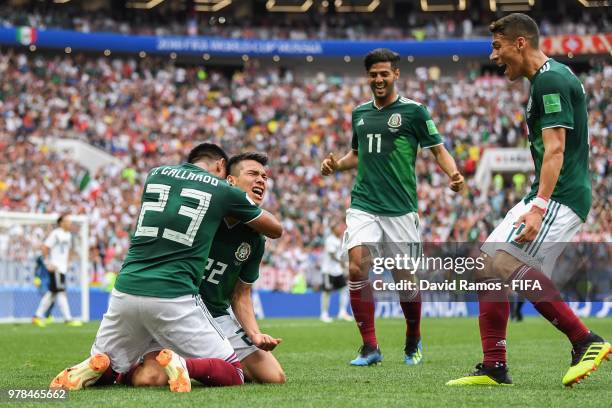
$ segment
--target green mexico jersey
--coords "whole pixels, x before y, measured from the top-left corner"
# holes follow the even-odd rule
[[[363,104],[354,109],[352,115],[352,149],[358,153],[357,175],[351,194],[351,208],[362,210],[375,215],[398,216],[417,211],[415,161],[419,146],[426,148],[441,144],[442,140],[430,115],[424,106],[412,100],[398,96],[397,101],[379,110],[372,101]]]
[[[251,284],[259,278],[259,267],[265,250],[265,240],[263,236],[253,230],[243,223],[238,223],[232,226],[222,221],[215,235],[200,288],[200,293],[205,304],[213,317],[229,314],[227,310],[229,308],[233,291],[238,280]]]
[[[535,166],[535,180],[529,193],[524,200],[529,201],[537,195],[544,152],[542,129],[561,127],[566,129],[564,158],[559,177],[551,198],[556,201],[569,207],[582,219],[586,220],[591,204],[592,195],[589,168],[588,116],[585,90],[580,81],[567,66],[550,58],[531,79],[530,97],[526,110],[530,147]]]
[[[240,190],[219,179],[197,166],[186,163],[181,165],[157,167],[148,174],[141,200],[142,204],[136,229],[126,258],[116,281],[115,288],[122,292],[136,295],[169,298],[198,293],[204,270],[214,236],[223,217],[230,216],[244,222],[252,221],[263,212]]]

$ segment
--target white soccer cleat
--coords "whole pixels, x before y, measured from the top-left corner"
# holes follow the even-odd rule
[[[346,313],[341,313],[337,315],[338,320],[348,321],[352,321],[354,320],[352,316],[345,312]]]
[[[168,383],[172,392],[191,392],[191,382],[186,365],[185,359],[179,356],[179,355],[168,349],[164,349],[157,355],[156,360],[163,368],[169,379]]]
[[[96,382],[104,373],[108,368],[110,364],[110,359],[105,353],[99,353],[94,355],[77,365],[64,370],[54,378],[49,386],[50,389],[79,390]]]
[[[320,320],[325,323],[332,323],[333,321],[334,320],[327,315],[328,314],[324,314],[320,316]]]

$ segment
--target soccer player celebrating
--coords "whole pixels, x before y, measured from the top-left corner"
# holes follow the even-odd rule
[[[420,239],[416,187],[415,161],[419,147],[431,149],[438,164],[450,179],[450,189],[459,191],[464,183],[453,158],[444,147],[442,139],[428,111],[422,104],[398,95],[394,85],[401,75],[398,67],[399,55],[389,49],[374,49],[365,58],[365,68],[374,99],[356,107],[352,113],[352,150],[337,161],[332,153],[321,163],[321,174],[326,176],[336,172],[357,168],[357,176],[351,194],[351,204],[346,216],[347,230],[344,245],[349,254],[349,287],[352,310],[363,341],[359,354],[350,365],[365,366],[383,361],[375,333],[373,293],[368,274],[371,265],[369,248],[364,244],[397,243],[419,243]],[[407,323],[405,351],[405,362],[410,365],[419,364],[422,359],[422,349],[420,336],[421,294],[417,291],[399,300]],[[408,255],[410,245],[400,245]]]
[[[72,244],[71,225],[70,217],[66,214],[63,214],[58,217],[57,226],[50,234],[45,241],[42,249],[43,255],[43,264],[49,273],[49,283],[48,290],[42,298],[32,320],[35,325],[42,327],[46,325],[45,320],[46,314],[51,308],[56,299],[61,311],[67,325],[74,326],[80,326],[83,324],[79,321],[73,321],[72,318],[66,293],[66,276]]]
[[[588,161],[589,157],[588,124],[585,91],[579,80],[568,67],[546,56],[539,48],[539,31],[536,23],[528,15],[515,13],[493,22],[489,27],[493,37],[491,59],[499,66],[505,67],[504,75],[511,81],[524,77],[530,80],[530,96],[526,110],[530,147],[535,166],[536,177],[530,192],[510,211],[489,237],[481,249],[488,257],[478,280],[513,282],[516,291],[534,304],[539,313],[567,336],[573,347],[571,365],[562,380],[563,385],[571,386],[597,368],[610,351],[611,345],[589,330],[562,299],[560,294],[549,277],[557,257],[580,228],[587,216],[591,203],[591,186]],[[506,363],[506,329],[509,316],[509,304],[506,291],[483,291],[478,293],[480,308],[479,321],[484,360],[471,375],[450,381],[447,385],[499,385],[512,383]],[[521,283],[538,281],[539,285],[516,285]]]
[[[215,235],[200,288],[200,293],[206,306],[225,335],[229,340],[243,368],[246,379],[257,383],[285,383],[285,375],[279,363],[270,352],[282,341],[260,332],[255,316],[251,296],[251,286],[259,278],[259,267],[264,253],[265,239],[247,225],[236,220],[226,218],[220,225]],[[267,188],[266,155],[258,153],[243,153],[230,158],[228,162],[228,182],[244,191],[259,206],[263,202]],[[164,385],[169,381],[155,359],[155,353],[148,353],[141,368],[136,368],[130,381],[133,385],[140,386]],[[205,376],[195,367],[188,370],[191,377],[202,382]],[[190,369],[193,361],[187,358],[186,363]],[[230,314],[230,305],[235,317]]]
[[[50,388],[80,389],[98,381],[111,365],[111,372],[124,374],[145,354],[158,345],[164,348],[156,357],[169,378],[170,390],[180,392],[192,390],[187,365],[183,357],[196,358],[197,372],[219,385],[242,384],[242,370],[228,339],[217,327],[198,294],[200,285],[213,238],[222,220],[229,216],[270,237],[277,238],[282,234],[282,227],[276,218],[253,203],[244,192],[213,176],[211,170],[224,175],[227,157],[221,148],[213,144],[204,143],[195,147],[189,154],[188,162],[180,165],[164,165],[151,170],[144,185],[141,210],[132,242],[110,298],[109,307],[103,318],[91,350],[91,357],[76,366],[62,371],[51,383]]]

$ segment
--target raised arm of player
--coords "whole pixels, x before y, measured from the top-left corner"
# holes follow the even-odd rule
[[[543,205],[539,206],[534,202],[529,211],[518,218],[515,224],[518,227],[521,223],[526,225],[515,240],[518,243],[533,241],[536,237],[541,227],[542,221],[545,211],[545,206],[552,194],[554,190],[558,180],[564,160],[566,130],[562,127],[554,127],[542,130],[542,138],[544,146],[544,151],[541,169],[539,178],[540,182],[536,200],[541,200]]]
[[[243,191],[232,186],[226,185],[226,200],[224,207],[225,215],[235,218],[248,225],[256,231],[270,238],[275,239],[282,236],[283,228],[279,220],[269,212],[258,207],[252,199]]]
[[[344,156],[338,160],[336,160],[332,152],[322,161],[321,168],[321,173],[323,176],[327,176],[336,172],[341,171],[349,170],[357,167],[358,163],[358,158],[357,151],[352,150]]]
[[[450,187],[453,191],[457,192],[462,190],[464,185],[464,178],[458,170],[454,159],[447,150],[443,144],[438,144],[440,145],[432,146],[430,149],[434,155],[437,162],[441,169],[447,174],[450,179]]]
[[[239,280],[234,289],[231,302],[232,309],[238,321],[253,344],[261,350],[269,351],[273,350],[276,346],[282,342],[282,339],[273,337],[269,335],[261,333],[255,317],[251,296],[251,289],[252,285]]]
[[[279,220],[273,215],[266,210],[262,210],[262,214],[253,220],[246,223],[248,225],[256,231],[270,238],[275,239],[280,238],[283,232],[283,228]]]

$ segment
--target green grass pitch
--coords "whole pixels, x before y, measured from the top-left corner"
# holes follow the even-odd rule
[[[137,407],[212,406],[217,407],[292,407],[313,406],[350,407],[367,406],[373,408],[393,406],[412,407],[444,407],[469,406],[610,407],[612,403],[612,362],[604,362],[601,368],[583,383],[568,390],[561,385],[561,379],[570,361],[569,347],[565,338],[542,318],[529,318],[521,323],[511,323],[509,327],[509,364],[515,385],[511,387],[446,387],[444,383],[471,370],[481,357],[476,318],[424,319],[422,327],[425,361],[422,366],[408,367],[403,364],[402,354],[405,325],[400,319],[378,319],[377,332],[385,360],[381,366],[360,368],[347,366],[348,361],[355,356],[359,343],[355,323],[340,322],[327,325],[313,319],[270,319],[261,322],[262,330],[285,340],[275,353],[287,373],[288,382],[281,386],[250,385],[228,388],[206,388],[195,385],[190,394],[171,394],[167,388],[136,389],[122,386],[99,387],[71,393],[68,401],[49,403],[20,403],[13,406],[98,407],[132,406]],[[99,323],[93,322],[81,328],[70,328],[57,323],[43,329],[27,325],[0,325],[0,389],[27,388],[46,388],[55,374],[65,367],[81,361],[87,356]],[[608,339],[612,338],[612,319],[587,319],[589,327]]]

